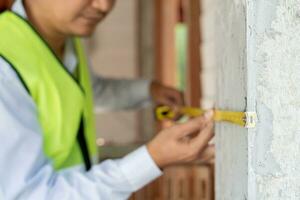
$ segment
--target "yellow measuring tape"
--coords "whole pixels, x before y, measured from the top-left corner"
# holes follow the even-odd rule
[[[255,112],[237,112],[229,111],[215,110],[214,113],[214,120],[219,122],[222,121],[228,122],[242,126],[248,128],[252,128],[256,126],[257,117]],[[156,109],[156,116],[158,120],[173,119],[176,115],[176,114],[170,107],[166,106],[162,106],[157,108]],[[179,109],[178,113],[189,117],[195,117],[203,115],[205,112],[205,110],[199,108],[189,107],[183,107]]]

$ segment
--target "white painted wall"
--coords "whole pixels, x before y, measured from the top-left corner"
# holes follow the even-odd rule
[[[201,97],[201,108],[210,108],[214,107],[216,99],[216,70],[215,47],[215,36],[214,38],[215,28],[216,28],[214,22],[216,17],[215,13],[216,7],[216,0],[199,0],[201,7],[200,16],[201,38],[200,54],[201,60],[201,68],[200,77],[202,94]]]
[[[300,0],[216,0],[215,43],[215,55],[217,70],[217,107],[221,109],[256,111],[259,119],[257,127],[251,130],[247,130],[233,125],[225,124],[218,124],[216,129],[217,139],[217,154],[216,195],[217,199],[239,200],[243,199],[258,200],[276,200],[287,199],[296,200],[300,199],[300,95]]]

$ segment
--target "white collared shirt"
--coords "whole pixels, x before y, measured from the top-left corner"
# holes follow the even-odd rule
[[[7,62],[0,58],[0,175],[0,199],[10,200],[13,199],[36,199],[40,200],[45,199],[60,199],[67,200],[88,199],[117,200],[127,199],[131,193],[139,189],[162,174],[160,170],[155,164],[145,146],[139,148],[130,154],[121,159],[115,160],[107,160],[98,165],[94,165],[89,172],[85,172],[82,166],[78,166],[59,171],[59,172],[54,171],[51,161],[46,157],[43,151],[43,147],[42,130],[37,117],[37,108],[32,98],[27,92],[15,73]],[[95,94],[95,102],[102,110],[132,108],[143,104],[149,100],[149,81],[141,80],[116,80],[93,76],[93,86]],[[72,44],[67,42],[64,57],[64,64],[70,72],[74,71],[77,65],[77,61]],[[21,0],[17,0],[13,6],[13,11],[26,18],[26,14]]]

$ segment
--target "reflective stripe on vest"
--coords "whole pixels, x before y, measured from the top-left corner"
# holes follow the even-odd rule
[[[80,164],[85,163],[87,169],[90,169],[90,158],[97,155],[96,141],[93,110],[93,97],[87,62],[81,43],[79,39],[74,39],[74,45],[76,50],[78,61],[78,76],[77,80],[68,72],[64,66],[45,42],[28,22],[16,14],[8,11],[0,14],[0,55],[8,61],[13,67],[28,90],[36,105],[38,118],[43,132],[44,152],[47,157],[52,161],[55,169],[60,169]]]

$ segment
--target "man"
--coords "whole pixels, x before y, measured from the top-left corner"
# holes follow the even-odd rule
[[[100,164],[95,164],[96,157],[95,134],[93,118],[93,104],[91,87],[86,59],[80,41],[72,36],[88,36],[92,34],[97,24],[102,21],[112,8],[115,1],[110,0],[18,0],[13,5],[12,12],[5,12],[0,15],[0,141],[0,199],[94,199],[115,200],[128,198],[131,193],[139,189],[162,174],[161,170],[172,164],[189,162],[199,158],[206,158],[212,150],[207,144],[213,135],[212,111],[206,113],[204,117],[196,118],[184,124],[174,126],[162,131],[151,141],[120,160],[108,160]],[[155,102],[172,106],[181,106],[183,102],[179,92],[163,86],[158,83],[139,80],[134,81],[122,80],[111,80],[98,77],[94,77],[93,86],[95,103],[102,106],[122,108],[130,108],[142,104],[149,99],[149,92]]]

